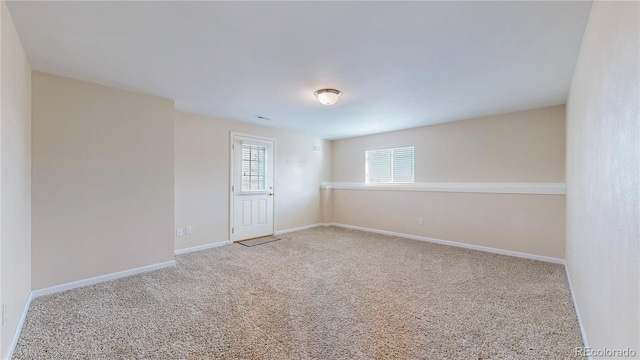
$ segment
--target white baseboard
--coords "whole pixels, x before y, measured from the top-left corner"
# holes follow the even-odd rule
[[[169,267],[177,265],[175,260],[165,262],[146,266],[132,269],[110,274],[95,277],[59,285],[47,288],[32,291],[32,297],[34,298],[68,290],[80,287],[117,279],[141,273]]]
[[[151,265],[132,269],[110,274],[95,277],[64,284],[42,289],[31,291],[23,309],[22,315],[9,348],[7,359],[11,359],[21,333],[32,300],[38,297],[47,295],[72,289],[129,276],[141,273],[160,269],[177,265],[175,260],[165,262]]]
[[[197,246],[183,249],[175,250],[174,255],[180,255],[193,252],[199,251],[231,244],[231,240],[227,240],[225,241],[218,242]]]
[[[30,292],[26,302],[25,303],[20,320],[14,333],[14,335],[7,354],[7,359],[12,359],[14,351],[23,328],[30,305],[33,298],[33,292]]]
[[[524,258],[560,264],[564,265],[581,333],[585,347],[588,347],[587,338],[578,307],[566,262],[562,259],[524,253],[481,246],[400,233],[337,223],[319,223],[300,227],[276,231],[276,235],[299,231],[322,226],[332,226],[387,235],[412,239],[417,240],[487,252]],[[11,359],[25,321],[32,300],[38,297],[72,289],[146,272],[173,266],[176,266],[176,260],[165,262],[137,268],[77,281],[37,290],[31,292],[25,304],[22,315],[9,348],[8,359]],[[183,254],[226,245],[232,242],[227,240],[225,241],[208,244],[175,251],[175,255]]]
[[[279,235],[294,232],[305,230],[317,227],[323,226],[327,226],[327,224],[321,223],[317,223],[315,224],[307,225],[299,227],[282,230],[276,231],[274,235]]]
[[[585,329],[582,321],[575,294],[571,279],[570,273],[567,265],[565,261],[564,267],[565,265],[565,270],[573,302],[581,334],[583,342],[585,348],[589,348],[588,342]],[[593,358],[589,355],[586,359],[590,360]]]
[[[553,263],[560,264],[565,264],[565,260],[557,258],[519,252],[469,244],[451,241],[432,238],[415,235],[394,232],[363,227],[336,223],[330,223],[329,226],[333,226],[356,230],[382,234],[387,235],[423,241],[444,245],[452,246],[492,253],[517,257]]]

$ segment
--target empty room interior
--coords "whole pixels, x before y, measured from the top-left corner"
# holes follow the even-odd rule
[[[640,358],[640,2],[636,1],[209,1],[2,1],[0,11],[0,239],[1,359],[499,359]]]

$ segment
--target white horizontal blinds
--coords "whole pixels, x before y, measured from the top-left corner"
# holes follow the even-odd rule
[[[414,147],[405,147],[392,149],[392,167],[391,171],[392,183],[414,183]]]
[[[266,191],[266,147],[264,146],[242,143],[242,191]]]
[[[396,148],[366,151],[365,175],[366,183],[414,183],[414,147],[403,147],[401,148]]]
[[[371,150],[366,152],[366,183],[391,183],[391,149],[384,149],[382,150]]]

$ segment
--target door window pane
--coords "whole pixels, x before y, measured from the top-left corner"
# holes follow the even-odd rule
[[[266,147],[264,146],[247,144],[242,144],[242,192],[253,191],[266,191]]]

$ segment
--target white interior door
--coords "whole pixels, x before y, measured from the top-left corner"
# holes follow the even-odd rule
[[[232,135],[232,204],[233,210],[232,223],[232,241],[237,241],[271,235],[274,234],[273,213],[274,141],[236,135]]]

